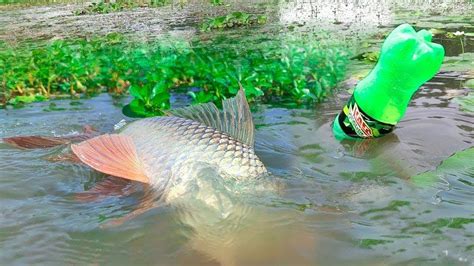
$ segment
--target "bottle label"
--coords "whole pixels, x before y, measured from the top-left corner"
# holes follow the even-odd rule
[[[376,120],[368,115],[360,109],[355,100],[354,95],[352,96],[339,115],[338,122],[342,130],[349,136],[357,138],[372,138],[381,136],[389,133],[394,130],[395,125],[387,124]]]

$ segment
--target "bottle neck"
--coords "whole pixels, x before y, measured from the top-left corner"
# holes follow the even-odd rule
[[[367,115],[380,122],[388,124],[396,124],[403,116],[413,93],[418,88],[413,89],[411,84],[407,84],[407,80],[408,80],[396,73],[387,71],[377,65],[368,76],[358,83],[354,91],[354,96],[358,105]]]
[[[370,138],[379,137],[386,134],[390,133],[394,128],[396,124],[389,124],[381,122],[375,119],[362,110],[357,103],[355,97],[353,95],[338,116],[335,122],[339,125],[340,129],[348,136],[356,138]]]

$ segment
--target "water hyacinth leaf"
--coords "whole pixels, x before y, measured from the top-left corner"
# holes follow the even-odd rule
[[[194,103],[212,101],[219,106],[221,99],[229,98],[237,92],[239,80],[246,88],[249,101],[259,98],[267,102],[273,99],[293,100],[298,103],[317,100],[312,97],[307,97],[308,93],[302,93],[302,89],[308,88],[317,98],[325,93],[315,93],[316,83],[324,83],[319,77],[328,77],[328,86],[324,84],[322,90],[331,90],[343,76],[348,56],[336,54],[341,49],[322,47],[320,43],[310,38],[304,38],[269,40],[249,46],[243,46],[231,39],[217,37],[205,42],[198,39],[192,41],[156,40],[145,44],[125,39],[121,34],[110,34],[107,36],[88,39],[67,39],[54,41],[44,46],[25,45],[21,47],[7,47],[0,52],[0,61],[3,81],[8,91],[2,94],[1,104],[14,104],[14,96],[27,96],[33,94],[48,96],[56,94],[66,94],[74,96],[83,93],[89,96],[104,92],[120,95],[128,91],[133,98],[141,100],[141,109],[134,102],[127,110],[137,109],[135,113],[161,114],[162,109],[168,108],[169,104],[162,93],[168,94],[175,89],[182,91],[191,88],[201,88],[193,97]],[[233,14],[240,19],[249,18],[243,14]]]
[[[223,5],[223,1],[221,0],[210,0],[211,5],[216,6],[218,6]]]
[[[359,240],[359,246],[362,248],[372,249],[373,247],[377,245],[381,245],[389,243],[393,243],[393,240],[375,239],[363,239]]]
[[[446,33],[446,30],[442,29],[440,29],[432,28],[428,30],[434,35],[440,35]]]
[[[131,87],[130,85],[129,91],[130,95],[137,99],[144,101],[144,100],[147,95],[147,93],[146,88],[142,87],[140,87],[132,85]]]
[[[114,32],[106,35],[107,40],[109,44],[116,44],[120,43],[124,41],[124,37],[123,34],[118,33]]]
[[[455,98],[453,101],[457,102],[460,106],[461,111],[472,112],[474,113],[474,92],[470,92],[467,96],[459,97]]]
[[[248,26],[257,24],[260,25],[267,23],[267,16],[263,15],[258,15],[258,16],[238,11],[229,14],[208,19],[206,22],[201,23],[199,27],[201,31],[210,31],[214,29],[218,29],[231,28],[238,26]]]
[[[133,99],[130,103],[126,105],[122,108],[122,112],[125,116],[135,118],[140,118],[149,117],[150,113],[146,110],[145,105],[145,103],[139,99]]]
[[[474,89],[474,79],[470,79],[468,80],[464,83],[464,87],[471,88],[469,89]]]
[[[43,109],[43,111],[47,112],[56,111],[62,111],[67,110],[66,108],[62,107],[58,107],[57,103],[51,102],[48,107]]]
[[[263,91],[257,87],[256,87],[251,83],[246,83],[242,85],[245,89],[245,92],[246,96],[250,98],[259,97],[264,95]]]
[[[474,53],[472,52],[467,52],[461,54],[457,56],[449,56],[445,57],[442,67],[442,70],[447,71],[461,71],[459,72],[472,71],[473,68],[474,70]]]
[[[474,165],[471,163],[474,162],[474,146],[465,150],[456,153],[447,159],[442,162],[435,170],[426,172],[412,177],[411,179],[413,183],[419,186],[429,186],[433,184],[441,178],[445,178],[448,176],[453,177],[457,177],[460,179],[465,178],[469,179],[474,182],[473,178],[474,174]]]
[[[15,105],[26,103],[30,103],[39,101],[43,101],[47,99],[45,96],[41,95],[31,95],[27,96],[17,96],[9,101],[10,104]]]
[[[192,92],[188,92],[188,95],[190,95],[195,103],[204,103],[209,102],[213,100],[213,95],[211,94],[206,93],[203,91],[199,91],[198,93]]]
[[[168,93],[167,89],[171,86],[165,82],[167,81],[165,80],[160,80],[160,81],[156,83],[153,87],[151,91],[151,98],[155,98],[155,96],[161,94]]]
[[[258,16],[257,17],[257,23],[260,24],[265,24],[267,22],[268,18],[268,17],[264,15],[260,15]]]
[[[165,91],[166,92],[158,93],[151,99],[151,103],[153,107],[154,108],[156,109],[157,108],[161,110],[169,109],[170,105],[170,95],[169,93]]]

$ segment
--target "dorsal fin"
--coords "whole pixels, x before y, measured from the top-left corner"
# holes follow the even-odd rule
[[[236,96],[222,101],[223,111],[219,110],[214,103],[208,103],[172,110],[168,112],[170,115],[190,119],[204,124],[217,129],[228,134],[238,140],[252,147],[254,146],[254,126],[251,113],[242,86]]]
[[[82,142],[78,144],[73,144],[71,148],[73,152],[81,161],[97,171],[107,174],[127,179],[144,183],[149,183],[150,181],[146,173],[143,165],[137,154],[135,145],[129,136],[114,134],[106,134]]]

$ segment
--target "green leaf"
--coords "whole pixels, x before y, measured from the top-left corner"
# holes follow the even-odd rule
[[[153,98],[152,97],[151,103],[154,108],[162,109],[166,109],[169,108],[169,104],[170,94],[167,92],[164,92],[156,94]]]
[[[9,100],[9,104],[13,105],[17,105],[23,103],[30,103],[39,101],[43,101],[47,99],[45,96],[37,94],[38,95],[21,96],[17,96],[14,98]]]
[[[393,240],[375,239],[362,239],[360,240],[359,241],[359,246],[363,248],[371,249],[373,246],[386,244],[389,243],[393,243]]]
[[[145,103],[139,99],[135,99],[130,102],[130,103],[126,105],[122,108],[122,112],[125,116],[135,118],[141,118],[148,117],[151,115],[146,111],[145,107]]]
[[[154,87],[152,89],[151,98],[155,98],[156,95],[166,93],[168,94],[167,90],[169,86],[167,85],[165,80],[160,80],[160,81],[156,83]]]
[[[205,103],[209,102],[213,100],[213,95],[209,93],[206,93],[202,91],[201,91],[197,93],[190,92],[189,95],[191,95],[196,103]]]
[[[147,95],[146,90],[145,88],[136,86],[137,85],[131,85],[129,89],[129,91],[130,95],[137,99],[144,101]]]
[[[474,89],[474,79],[469,79],[471,80],[467,80],[464,84],[465,87],[472,89]]]
[[[458,103],[463,111],[469,112],[473,112],[474,114],[474,92],[470,92],[467,96],[458,97],[453,100],[453,101]]]
[[[467,179],[472,181],[469,182],[474,182],[473,177],[474,169],[474,165],[471,163],[474,162],[474,146],[465,150],[456,153],[444,161],[438,166],[436,170],[423,173],[412,177],[411,179],[414,184],[421,186],[426,186],[432,184],[441,178],[445,178],[449,176],[451,178],[458,178],[456,179],[461,180]]]

